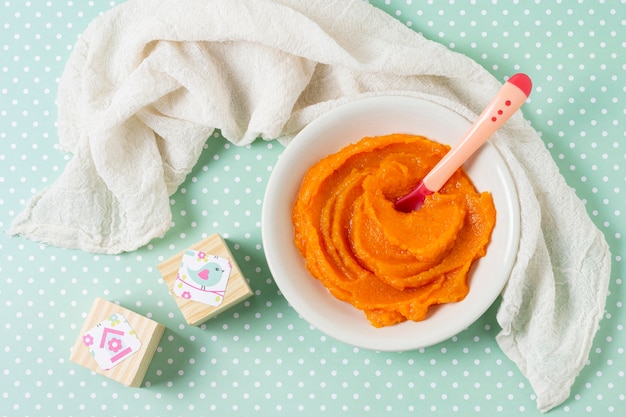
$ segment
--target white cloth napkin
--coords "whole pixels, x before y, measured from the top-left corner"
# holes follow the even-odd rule
[[[58,181],[32,198],[24,212],[16,217],[9,232],[62,247],[105,253],[131,251],[166,233],[171,224],[169,199],[195,164],[210,133],[218,127],[224,137],[240,146],[258,138],[278,138],[285,144],[306,124],[338,104],[368,95],[403,94],[429,98],[471,119],[475,118],[502,84],[472,60],[426,39],[362,0],[178,0],[131,0],[98,17],[78,40],[60,82],[58,98],[60,148],[74,154]],[[502,350],[517,364],[537,394],[537,406],[544,412],[566,400],[575,377],[584,365],[604,309],[610,270],[610,253],[603,237],[588,217],[583,206],[565,182],[537,134],[518,112],[492,140],[508,163],[520,197],[522,224],[520,250],[497,316],[502,329],[497,338]]]

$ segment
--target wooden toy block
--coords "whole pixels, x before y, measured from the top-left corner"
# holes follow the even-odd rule
[[[92,305],[78,337],[72,348],[70,357],[71,361],[130,387],[140,387],[165,329],[163,325],[129,310],[98,297]]]
[[[227,245],[219,234],[213,234],[202,241],[161,263],[157,267],[183,315],[188,324],[192,326],[200,325],[223,311],[253,295],[252,291],[234,259]]]

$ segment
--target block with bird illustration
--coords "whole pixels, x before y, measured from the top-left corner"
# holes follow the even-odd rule
[[[250,297],[253,293],[223,238],[216,233],[158,265],[158,269],[188,324],[194,326],[200,325],[221,312]]]

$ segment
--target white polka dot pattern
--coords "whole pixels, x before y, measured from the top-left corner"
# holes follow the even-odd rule
[[[0,299],[5,318],[0,329],[0,416],[41,415],[153,416],[158,415],[291,415],[295,412],[360,415],[537,415],[532,388],[495,344],[497,303],[468,330],[438,345],[413,352],[379,353],[356,349],[324,336],[300,318],[281,296],[267,268],[261,244],[260,215],[264,189],[282,147],[274,142],[257,142],[245,148],[233,147],[218,134],[208,140],[200,162],[171,201],[174,225],[165,237],[134,253],[106,256],[63,250],[0,234]],[[373,4],[425,36],[471,57],[500,79],[520,70],[533,76],[535,88],[523,111],[537,129],[569,184],[574,188],[612,247],[614,272],[604,318],[588,362],[573,387],[571,398],[550,415],[622,415],[626,411],[623,288],[626,134],[624,126],[626,31],[625,2],[608,0],[510,2],[371,0]],[[76,40],[92,19],[117,3],[81,0],[57,2],[5,0],[0,5],[0,229],[4,230],[32,194],[56,180],[71,157],[56,150],[55,97],[59,76]],[[96,296],[104,297],[168,326],[146,377],[144,389],[129,389],[68,362],[69,350]],[[198,327],[186,326],[155,265],[216,231],[224,235],[256,296]]]

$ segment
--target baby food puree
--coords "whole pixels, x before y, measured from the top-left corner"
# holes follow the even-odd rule
[[[321,160],[306,172],[292,214],[296,245],[306,262],[307,269],[337,298],[363,311],[373,326],[380,327],[391,325],[407,320],[420,321],[426,318],[430,306],[463,300],[469,291],[468,274],[473,261],[484,255],[495,223],[496,213],[490,193],[478,193],[466,173],[460,168],[438,192],[428,196],[421,209],[405,214],[394,209],[394,201],[408,192],[448,151],[449,147],[420,136],[393,134],[385,136],[364,138]]]

